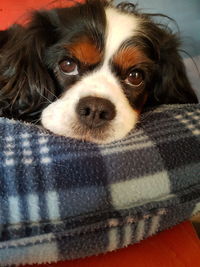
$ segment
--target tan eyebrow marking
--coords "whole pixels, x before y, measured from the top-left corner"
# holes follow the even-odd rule
[[[81,62],[87,64],[91,65],[99,63],[102,57],[102,54],[98,49],[94,43],[92,43],[92,41],[87,38],[83,38],[78,41],[68,46],[65,46],[66,49],[75,57]]]
[[[126,70],[138,64],[145,63],[150,63],[153,61],[147,57],[141,50],[136,47],[127,47],[122,49],[114,55],[113,60],[113,62],[119,66],[124,70]]]

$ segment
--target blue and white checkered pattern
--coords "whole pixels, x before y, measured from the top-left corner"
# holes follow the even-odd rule
[[[195,105],[176,105],[162,106],[144,113],[138,126],[125,139],[106,145],[98,145],[62,137],[54,135],[36,126],[2,118],[0,118],[0,261],[0,266],[15,264],[54,262],[59,260],[79,258],[117,249],[139,241],[188,218],[194,213],[200,212],[200,104]]]

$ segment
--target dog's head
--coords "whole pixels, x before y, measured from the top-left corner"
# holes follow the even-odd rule
[[[140,113],[145,105],[153,105],[167,103],[192,103],[197,101],[188,81],[182,61],[177,51],[179,44],[178,38],[166,28],[153,22],[149,15],[138,13],[134,6],[129,4],[123,4],[115,8],[102,1],[96,0],[87,0],[85,4],[81,4],[70,8],[56,9],[49,11],[39,11],[35,13],[29,25],[25,28],[10,29],[7,34],[12,36],[10,43],[15,41],[15,48],[9,47],[9,42],[4,35],[4,42],[2,51],[5,51],[5,65],[9,63],[9,67],[2,70],[0,83],[1,91],[0,102],[4,103],[8,102],[9,96],[12,103],[11,116],[29,120],[41,114],[41,121],[43,126],[57,134],[89,141],[100,143],[110,142],[124,137],[136,124]],[[6,110],[6,105],[4,105],[3,113]]]

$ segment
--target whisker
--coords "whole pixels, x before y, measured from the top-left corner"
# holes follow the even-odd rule
[[[57,101],[58,99],[58,98],[54,93],[49,90],[50,89],[45,88],[45,90],[49,92],[52,96],[54,96]]]
[[[37,90],[37,93],[46,100],[47,100],[49,104],[54,103],[48,99],[48,98],[43,95]]]
[[[139,123],[144,121],[149,117],[150,117],[153,112],[153,110],[146,112],[141,114],[140,117],[139,121],[137,122]]]
[[[41,119],[40,117],[39,119],[35,120],[34,119],[31,123],[35,125],[38,124],[39,121],[40,123]]]

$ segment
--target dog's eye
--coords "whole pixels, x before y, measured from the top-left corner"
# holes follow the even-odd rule
[[[66,74],[69,75],[77,75],[78,73],[78,67],[76,63],[71,59],[66,59],[62,61],[61,61],[59,65],[61,70]]]
[[[129,73],[125,81],[129,84],[130,84],[134,86],[140,86],[142,83],[144,79],[144,75],[142,71],[138,70],[133,70],[130,72]]]

